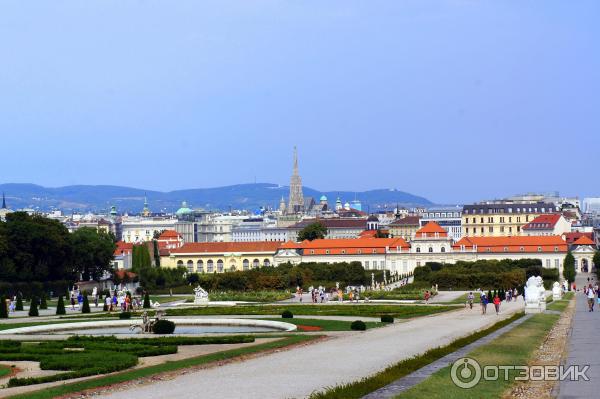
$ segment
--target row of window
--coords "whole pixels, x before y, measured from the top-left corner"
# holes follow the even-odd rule
[[[194,270],[194,262],[189,259],[185,265],[190,273],[198,272],[199,273],[211,273],[215,272],[221,273],[225,271],[225,263],[220,259],[215,262],[209,259],[206,263],[206,271],[205,268],[204,260],[198,260],[195,265],[197,270]],[[254,259],[251,264],[248,259],[243,259],[242,266],[243,270],[250,270],[250,268],[257,268],[261,266],[259,259]],[[229,264],[229,269],[227,270],[233,271],[237,270],[236,264],[236,260],[231,260]],[[262,265],[268,268],[271,264],[269,259],[264,259]],[[184,262],[180,259],[177,263],[177,267],[184,267]]]
[[[480,208],[464,209],[463,212],[465,214],[478,214],[476,213],[482,214],[487,213],[492,214],[496,213],[500,214],[505,213],[513,213],[514,208],[513,210],[512,206],[507,208]],[[517,207],[515,213],[547,213],[554,212],[553,208],[540,207],[542,208],[534,207]]]
[[[480,232],[483,235],[485,232],[485,228],[480,226],[479,231],[477,227],[473,227],[471,231],[472,235],[476,235]],[[504,233],[506,232],[511,233],[513,232],[513,228],[512,226],[508,226],[507,230],[504,225],[499,227],[499,231],[500,233]],[[489,226],[488,228],[488,232],[493,234],[495,230],[493,226]],[[467,235],[468,236],[470,232],[469,227],[465,227],[465,235]],[[520,226],[516,226],[516,231],[517,233],[521,231],[521,227]]]
[[[433,253],[434,251],[432,246],[428,247],[428,251],[429,253]],[[417,246],[416,248],[416,252],[419,253],[421,253],[421,248]],[[446,248],[442,246],[441,248],[441,252],[444,253],[446,252]]]
[[[476,216],[471,219],[468,216],[465,219],[465,224],[478,224]],[[494,217],[487,217],[487,223],[496,223]],[[506,217],[500,217],[497,219],[499,219],[498,223],[507,223],[506,219],[507,219]],[[484,217],[480,217],[478,222],[482,224],[486,223]],[[516,223],[521,223],[521,217],[517,215],[516,219]],[[508,217],[508,224],[509,223],[513,223],[513,219],[512,217]],[[525,215],[525,222],[529,222],[529,215]]]

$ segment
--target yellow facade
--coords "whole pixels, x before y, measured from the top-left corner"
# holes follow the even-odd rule
[[[462,236],[517,236],[522,235],[521,228],[541,214],[539,213],[522,213],[518,214],[489,214],[467,215],[462,215]]]
[[[248,270],[265,266],[273,266],[273,258],[276,252],[249,252],[247,253],[173,253],[167,256],[161,257],[161,267],[175,268],[176,267],[186,267],[189,273],[220,273],[230,271],[237,271]]]

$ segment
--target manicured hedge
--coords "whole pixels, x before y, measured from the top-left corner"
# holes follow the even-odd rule
[[[152,327],[154,335],[155,334],[171,334],[174,332],[175,328],[175,323],[171,321],[163,319],[162,319],[155,322]]]
[[[350,327],[352,331],[353,330],[360,331],[365,331],[367,328],[366,323],[360,320],[356,320],[352,322]]]
[[[287,309],[282,312],[282,316],[280,317],[285,318],[293,318],[293,314],[289,309],[288,311]]]

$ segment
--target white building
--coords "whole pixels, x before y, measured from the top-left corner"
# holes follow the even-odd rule
[[[449,236],[452,240],[457,241],[462,237],[462,209],[452,208],[442,208],[438,209],[430,209],[420,214],[421,218],[419,222],[422,228],[430,222],[435,222],[446,230]]]
[[[157,233],[157,235],[166,230],[174,230],[178,219],[172,218],[150,217],[141,217],[137,216],[133,217],[125,216],[122,219],[122,241],[129,243],[139,243],[152,240]]]

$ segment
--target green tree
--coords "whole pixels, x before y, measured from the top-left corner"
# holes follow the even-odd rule
[[[29,316],[34,317],[39,316],[38,307],[37,303],[38,301],[36,297],[32,297],[31,300],[31,302],[28,314]]]
[[[595,272],[598,277],[600,277],[600,251],[596,251],[593,257],[592,263],[593,261],[593,267],[595,268]]]
[[[148,309],[151,308],[150,301],[149,293],[147,291],[144,296],[143,307],[144,309]]]
[[[48,309],[46,296],[45,293],[42,293],[41,298],[39,309],[44,310]]]
[[[327,228],[320,222],[315,222],[308,225],[301,230],[298,234],[298,241],[306,241],[304,240],[312,241],[316,239],[323,239],[327,234]]]
[[[1,296],[0,299],[1,303],[0,304],[0,318],[7,318],[9,317],[8,312],[6,301],[6,297],[5,296]]]
[[[574,282],[575,278],[575,261],[574,257],[571,252],[570,250],[565,257],[563,264],[563,275],[564,279],[568,282],[569,286],[569,291],[571,288],[571,284]]]
[[[83,296],[82,313],[89,313],[91,312],[89,303],[87,294]]]
[[[18,292],[17,297],[15,308],[18,311],[20,311],[24,310],[23,303],[22,295],[19,293]]]
[[[56,315],[62,315],[66,314],[65,305],[64,300],[62,294],[60,297],[59,295],[56,311]]]
[[[112,272],[112,265],[113,255],[116,248],[112,234],[108,234],[103,231],[91,228],[83,227],[75,231],[71,236],[71,242],[73,253],[73,262],[75,271],[81,275],[82,280],[86,281],[90,279],[99,280],[106,272]]]

